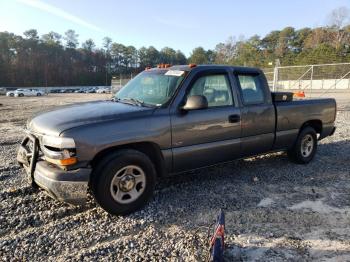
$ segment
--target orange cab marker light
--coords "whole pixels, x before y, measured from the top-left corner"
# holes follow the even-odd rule
[[[161,63],[162,64],[158,64],[157,67],[158,68],[167,68],[171,67],[171,64],[167,64]]]
[[[148,65],[145,69],[146,71],[151,69],[150,65],[149,67]]]
[[[190,66],[188,67],[193,68],[197,66],[197,65],[193,63],[192,63],[188,65]]]

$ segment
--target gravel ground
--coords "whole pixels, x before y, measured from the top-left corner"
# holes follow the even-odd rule
[[[337,117],[337,131],[335,135],[321,141],[316,158],[310,164],[303,166],[290,163],[285,154],[277,153],[242,160],[231,163],[162,180],[158,184],[153,201],[142,210],[126,217],[111,216],[96,205],[91,197],[87,205],[83,207],[73,207],[50,198],[42,191],[34,192],[25,180],[23,171],[16,164],[15,158],[18,144],[23,136],[23,128],[27,118],[33,114],[59,105],[91,100],[108,99],[108,95],[88,94],[59,94],[38,98],[12,98],[0,97],[0,178],[0,260],[7,261],[61,261],[79,260],[90,261],[99,259],[119,261],[167,260],[176,261],[204,261],[207,257],[207,227],[213,222],[220,207],[224,209],[226,216],[226,248],[225,255],[227,261],[350,261],[350,253],[350,96],[338,95],[339,110]]]

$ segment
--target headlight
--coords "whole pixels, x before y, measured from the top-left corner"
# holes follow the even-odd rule
[[[73,139],[72,138],[62,137],[47,136],[43,136],[42,139],[41,143],[46,146],[54,147],[55,148],[64,149],[75,148],[75,143]]]
[[[75,147],[75,143],[72,138],[60,137],[46,136],[41,137],[41,150],[45,157],[46,161],[59,165],[64,166],[72,165],[76,163],[77,159],[75,155],[76,152]]]

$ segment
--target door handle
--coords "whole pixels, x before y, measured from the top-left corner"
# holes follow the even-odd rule
[[[228,118],[229,122],[231,123],[235,123],[240,122],[240,115],[230,115]]]

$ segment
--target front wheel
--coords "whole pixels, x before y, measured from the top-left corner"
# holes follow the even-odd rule
[[[41,96],[41,93],[37,93],[37,96]]]
[[[156,172],[152,161],[144,154],[135,150],[122,150],[108,156],[101,160],[94,170],[91,182],[92,189],[95,199],[100,206],[110,214],[121,215],[126,215],[139,209],[145,205],[153,194],[156,178]]]
[[[297,139],[293,147],[287,152],[290,159],[294,162],[300,164],[306,164],[310,162],[314,157],[316,153],[317,149],[317,135],[315,130],[311,127],[307,126],[307,127],[303,128],[299,134]]]

